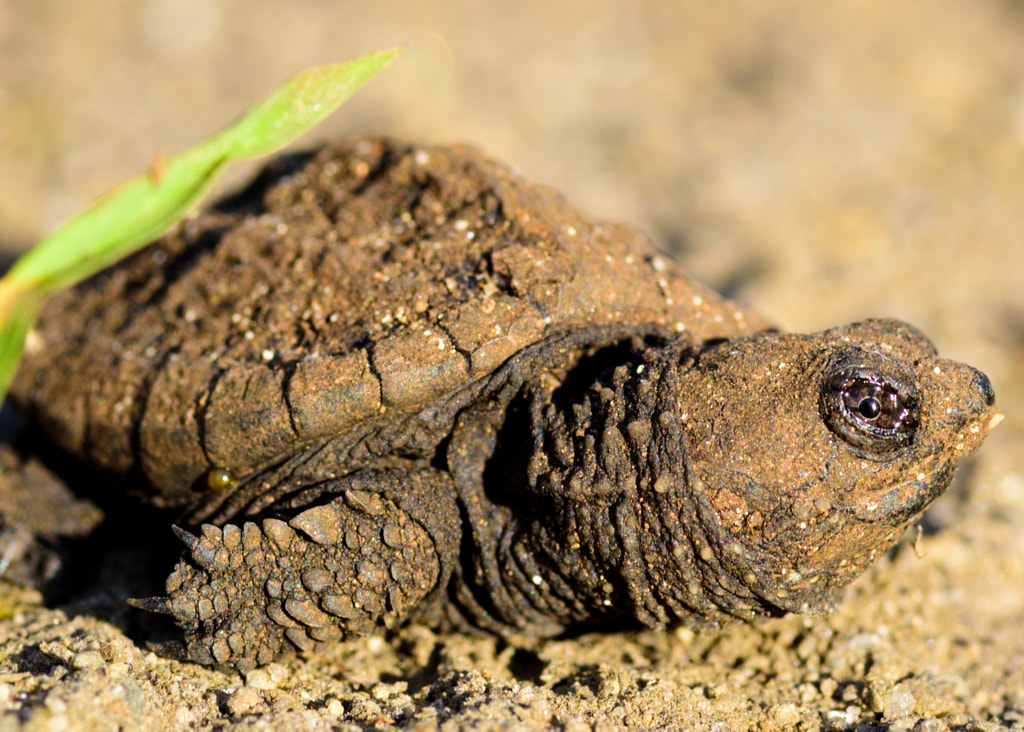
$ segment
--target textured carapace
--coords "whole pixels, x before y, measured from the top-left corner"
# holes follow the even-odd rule
[[[811,335],[776,334],[757,315],[693,283],[633,229],[588,222],[551,190],[531,185],[473,150],[359,139],[272,164],[251,188],[50,304],[12,391],[17,401],[57,444],[101,473],[105,481],[174,510],[187,551],[167,582],[167,596],[135,604],[171,614],[185,631],[189,657],[247,669],[285,652],[412,620],[443,626],[545,636],[579,624],[637,620],[654,628],[678,621],[697,627],[740,618],[823,609],[946,488],[959,459],[975,449],[998,417],[988,380],[972,368],[939,358],[924,335],[897,320],[872,320]]]

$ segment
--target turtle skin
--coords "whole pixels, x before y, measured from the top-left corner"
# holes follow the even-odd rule
[[[679,622],[697,628],[766,615],[821,611],[948,486],[959,459],[976,449],[999,416],[987,377],[969,366],[940,358],[924,334],[899,320],[870,320],[809,335],[778,333],[762,317],[696,283],[633,228],[590,222],[551,189],[533,185],[470,147],[431,147],[363,137],[273,161],[246,190],[187,220],[137,255],[53,299],[44,310],[11,391],[16,404],[59,448],[82,461],[97,482],[167,509],[187,550],[166,583],[166,597],[134,601],[141,607],[171,614],[183,629],[189,659],[246,670],[287,652],[411,622],[513,635],[550,636],[577,626],[638,622],[656,628]]]

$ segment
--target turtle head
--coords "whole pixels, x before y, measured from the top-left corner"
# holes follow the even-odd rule
[[[975,450],[1002,416],[994,405],[994,393],[984,374],[964,364],[939,358],[931,342],[915,328],[896,320],[871,320],[810,335],[763,334],[712,345],[680,364],[677,404],[688,453],[685,482],[708,545],[721,547],[715,558],[747,598],[737,606],[741,615],[751,608],[758,612],[806,612],[830,607],[838,591],[895,543],[902,532],[948,487],[959,460]]]

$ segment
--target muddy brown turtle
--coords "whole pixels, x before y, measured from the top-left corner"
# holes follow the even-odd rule
[[[948,486],[959,459],[974,450],[999,417],[987,377],[966,365],[942,359],[920,331],[895,320],[870,320],[809,335],[779,334],[757,315],[689,280],[680,268],[629,227],[590,223],[549,189],[533,186],[470,148],[426,147],[366,138],[275,161],[247,191],[186,222],[147,249],[53,300],[44,313],[12,390],[14,399],[56,444],[95,471],[94,480],[140,496],[172,513],[187,550],[166,584],[166,596],[135,603],[171,615],[184,630],[190,659],[248,669],[287,651],[413,621],[508,634],[552,635],[574,626],[634,621],[657,628],[676,622],[698,627],[763,615],[822,610]]]

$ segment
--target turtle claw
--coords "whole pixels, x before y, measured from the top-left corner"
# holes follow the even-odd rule
[[[142,610],[155,613],[173,615],[173,611],[170,598],[161,596],[144,598],[127,598],[126,602],[132,606]]]
[[[172,525],[172,529],[175,534],[186,546],[190,551],[194,551],[199,544],[200,541],[198,537],[184,529],[176,525]]]
[[[190,554],[193,561],[201,567],[210,571],[224,570],[228,559],[228,550],[224,547],[222,529],[211,525],[203,525],[201,537],[173,524],[172,529],[178,538],[184,543]]]

